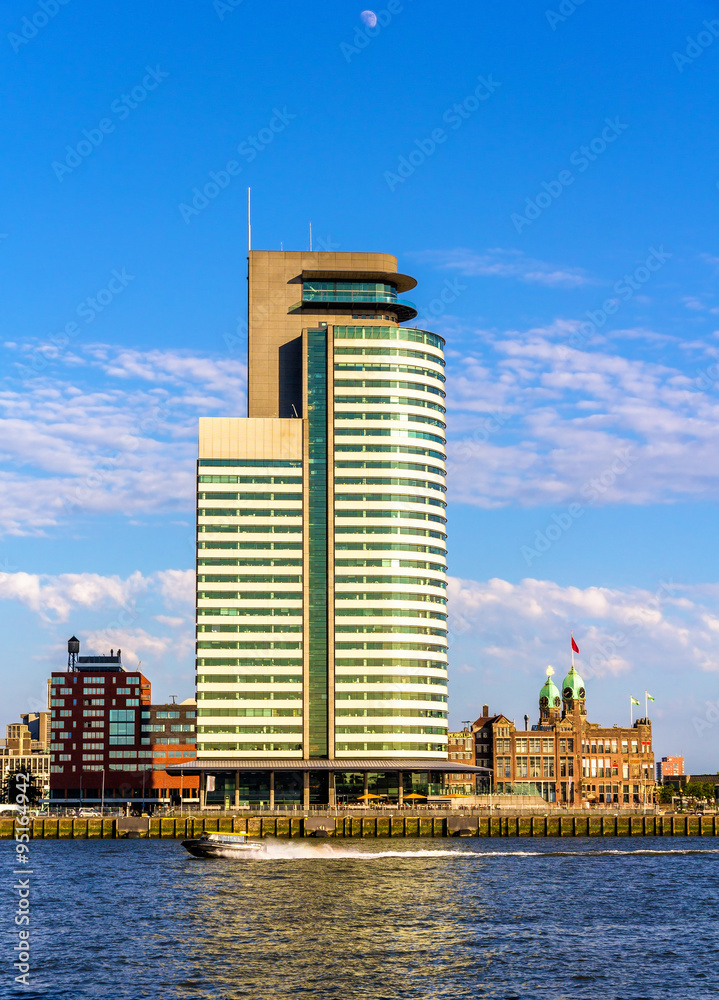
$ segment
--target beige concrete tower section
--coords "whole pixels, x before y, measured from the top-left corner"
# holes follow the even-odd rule
[[[275,459],[301,460],[303,444],[302,433],[302,422],[294,419],[281,420],[236,418],[199,418],[199,459],[241,458],[254,460]]]
[[[291,344],[301,338],[303,328],[315,325],[313,315],[329,325],[346,323],[351,309],[313,311],[310,302],[301,311],[288,312],[302,300],[303,271],[306,279],[332,280],[381,281],[398,273],[396,256],[382,253],[358,253],[249,251],[248,321],[248,417],[293,417],[281,404],[282,385],[286,374],[280,367],[296,368],[297,384],[301,385],[301,350],[299,342],[294,350]],[[402,275],[397,290],[404,291],[416,283]],[[327,272],[327,277],[319,278],[321,272]]]

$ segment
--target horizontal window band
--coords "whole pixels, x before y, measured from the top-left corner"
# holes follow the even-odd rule
[[[302,567],[303,562],[302,558],[290,558],[247,557],[243,558],[197,558],[198,566],[205,567],[235,566],[240,567]],[[209,579],[206,575],[203,579],[207,580]]]
[[[261,534],[288,533],[302,534],[302,525],[277,525],[270,524],[250,525],[246,524],[236,525],[198,524],[197,529],[198,533],[256,533]],[[198,548],[209,547],[209,543],[198,542]],[[230,547],[225,544],[216,543],[214,547]]]
[[[379,405],[396,406],[412,406],[424,409],[428,408],[446,414],[446,408],[441,404],[432,400],[428,400],[421,398],[397,396],[365,396],[353,395],[349,396],[335,395],[334,400],[336,406],[343,405],[366,405],[375,406]]]
[[[197,464],[201,467],[241,467],[264,468],[302,468],[302,463],[301,459],[297,460],[241,459],[199,459]]]
[[[336,508],[335,513],[336,518],[378,519],[387,518],[391,519],[420,520],[431,521],[442,524],[447,524],[447,519],[443,516],[418,511],[385,509],[369,509],[352,510]]]
[[[242,591],[238,592],[228,591],[203,591],[197,593],[197,600],[302,600],[302,590],[296,591]]]
[[[338,585],[361,584],[406,585],[433,586],[442,589],[446,589],[448,585],[445,580],[428,577],[396,576],[360,576],[336,574],[334,582]]]
[[[422,569],[443,573],[447,573],[447,567],[443,564],[418,560],[387,558],[372,558],[358,559],[335,558],[335,568],[354,567],[374,568],[391,567]]]
[[[336,751],[379,751],[396,750],[421,752],[419,751],[443,753],[446,751],[446,743],[436,743],[382,742],[373,743],[369,742],[362,743],[356,742],[336,742]],[[431,761],[427,761],[427,770],[431,770]]]
[[[435,363],[445,369],[446,365],[445,359],[437,355],[417,350],[387,347],[356,347],[334,346],[334,357],[385,357],[390,358],[399,357],[425,361]]]
[[[436,475],[440,477],[446,477],[447,473],[443,468],[414,462],[387,461],[369,460],[355,461],[335,460],[335,470],[358,469],[390,469],[414,471]]]
[[[444,676],[403,674],[399,675],[353,675],[336,673],[336,684],[364,684],[371,683],[394,684],[430,684],[442,686],[447,686],[447,663],[443,661],[436,661],[412,658],[403,658],[379,657],[375,659],[369,658],[336,658],[335,663],[336,668],[347,667],[398,667],[407,670],[414,669],[437,670],[442,672]]]
[[[401,625],[390,625],[382,622],[382,624],[362,625],[357,624],[349,625],[341,625],[335,624],[335,634],[354,633],[358,635],[379,633],[390,634],[414,634],[447,637],[447,631],[429,626]]]
[[[201,708],[197,711],[198,716],[222,718],[227,717],[247,718],[250,717],[270,717],[277,718],[281,717],[294,718],[302,717],[302,710],[298,708],[237,708]]]
[[[197,730],[198,734],[225,734],[232,735],[249,734],[253,735],[272,734],[302,734],[302,725],[298,726],[294,724],[289,724],[282,726],[276,725],[256,725],[244,726],[227,724],[225,725],[198,725]]]
[[[439,491],[446,493],[447,489],[446,484],[423,480],[382,477],[341,477],[335,477],[335,486],[378,486],[382,487],[399,486],[408,489],[416,488]]]
[[[336,593],[336,600],[341,601],[353,600],[362,601],[374,601],[378,602],[387,601],[397,601],[427,602],[447,605],[447,598],[439,595],[407,592],[390,592],[340,592]]]
[[[433,709],[403,708],[383,708],[373,707],[371,708],[344,708],[335,710],[336,717],[346,718],[389,717],[422,718],[433,718],[448,719],[448,711]]]
[[[271,607],[249,608],[244,607],[238,608],[199,608],[197,612],[198,616],[259,616],[272,617],[276,616],[301,617],[302,613],[300,608],[277,608]]]
[[[197,668],[227,666],[236,667],[279,667],[286,669],[293,667],[301,668],[303,662],[302,657],[291,656],[285,657],[241,657],[237,658],[225,657],[198,657],[197,662]],[[233,683],[239,680],[248,683],[260,683],[270,679],[264,676],[255,678],[255,675],[230,675],[224,674],[216,676],[207,676],[198,674],[197,681],[201,683],[208,683],[216,681],[222,681],[226,683]]]
[[[288,743],[280,743],[276,742],[270,743],[202,742],[199,748],[204,751],[224,751],[265,752],[279,752],[302,751],[302,742]]]
[[[225,582],[230,583],[278,583],[282,584],[299,583],[303,582],[301,574],[286,575],[284,574],[269,575],[263,574],[245,574],[241,575],[231,574],[198,574],[197,581],[201,583],[221,583]]]
[[[255,684],[269,685],[274,684],[302,684],[302,675],[245,675],[213,675],[197,674],[197,684],[235,684],[244,688],[246,685]],[[230,696],[234,697],[234,692],[225,690],[215,691],[203,689],[197,693],[204,699],[223,698]]]
[[[242,625],[230,624],[197,625],[197,633],[266,633],[270,634],[277,633],[289,633],[302,632],[302,624],[296,624],[282,623],[281,625],[265,624]]]
[[[334,372],[365,372],[373,375],[377,373],[407,374],[440,381],[446,383],[445,375],[435,370],[414,365],[408,365],[389,362],[385,363],[379,362],[335,362],[334,367]]]
[[[432,449],[406,444],[385,444],[356,442],[351,444],[335,444],[335,455],[356,454],[394,454],[419,456],[434,459],[443,463],[447,461],[445,454]]]
[[[204,541],[198,542],[198,549],[203,550],[250,551],[254,550],[277,551],[301,551],[303,547],[302,542],[283,541],[279,542],[271,541],[233,542],[226,540],[214,542]],[[233,526],[230,530],[237,532],[241,528]],[[301,532],[301,528],[292,528],[287,530]],[[215,561],[204,560],[201,564],[210,564]],[[251,530],[257,530],[254,525]]]
[[[239,484],[276,485],[302,485],[302,476],[249,476],[227,475],[200,475],[198,478],[198,484]]]
[[[261,517],[265,518],[288,517],[302,517],[302,508],[294,508],[286,509],[282,508],[266,509],[258,509],[252,508],[241,507],[237,508],[200,508],[196,511],[199,517]],[[210,526],[205,524],[205,528],[207,531]]]
[[[237,701],[244,700],[261,701],[265,700],[294,701],[302,701],[302,694],[291,691],[276,691],[258,690],[256,691],[237,691],[208,694],[201,692],[197,692],[198,699],[209,700],[226,700]]]
[[[366,421],[395,421],[403,423],[408,423],[412,422],[431,425],[446,430],[446,423],[436,418],[408,412],[400,412],[387,411],[383,413],[373,413],[341,411],[335,411],[335,422],[359,420]]]
[[[335,534],[376,535],[400,535],[420,537],[427,537],[441,540],[446,539],[446,535],[441,532],[430,529],[422,529],[414,527],[398,527],[389,525],[357,526],[336,526]],[[335,544],[336,551],[378,551],[382,550],[395,551],[422,551],[445,556],[448,550],[434,546],[415,546],[410,543],[374,542],[356,541],[358,542],[340,541]]]
[[[447,654],[447,646],[412,642],[397,642],[385,641],[381,642],[363,641],[348,642],[340,641],[335,641],[335,650],[395,650],[420,651],[438,654]]]
[[[198,649],[221,649],[225,650],[234,649],[283,649],[302,650],[302,641],[264,641],[252,640],[242,641],[220,640],[199,640],[197,644]],[[215,661],[209,659],[203,662],[211,663]]]
[[[428,618],[443,621],[447,620],[447,613],[433,611],[407,608],[342,608],[340,607],[335,609],[335,617],[362,617],[362,616],[379,618],[382,617]]]
[[[429,692],[391,691],[382,690],[374,691],[357,691],[345,692],[338,690],[335,694],[335,700],[340,701],[344,700],[357,701],[367,700],[371,701],[382,700],[435,702],[448,703],[448,695]]]
[[[422,431],[418,431],[409,429],[397,428],[386,429],[382,428],[354,428],[344,429],[337,428],[334,433],[336,438],[344,436],[361,437],[395,437],[426,440],[440,444],[444,446],[446,444],[445,437]]]
[[[399,724],[394,725],[379,725],[336,725],[335,729],[336,735],[371,734],[386,734],[431,735],[447,736],[447,727],[403,725]]]
[[[424,392],[446,398],[446,393],[435,385],[388,379],[349,379],[335,377],[335,389],[361,388],[400,389],[411,391]]]
[[[367,340],[393,340],[426,344],[435,348],[440,351],[444,349],[445,342],[443,338],[430,332],[407,327],[371,326],[334,326],[334,340],[358,339]]]
[[[247,492],[225,491],[201,491],[197,493],[197,500],[244,501],[273,501],[302,502],[302,492]]]

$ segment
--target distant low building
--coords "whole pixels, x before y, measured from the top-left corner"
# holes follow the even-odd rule
[[[6,725],[6,738],[0,748],[0,788],[4,786],[9,775],[18,772],[34,775],[44,797],[49,795],[51,758],[47,749],[41,740],[34,738],[33,732],[24,721]],[[24,720],[38,716],[20,716]],[[40,713],[40,716],[49,716],[49,713]]]
[[[475,744],[474,735],[470,729],[465,727],[462,731],[448,732],[448,761],[457,760],[465,764],[475,765]],[[474,794],[475,790],[475,775],[467,772],[450,772],[445,775],[445,779],[443,791],[446,793],[463,795]]]
[[[196,699],[186,699],[181,703],[153,704],[143,711],[141,743],[152,747],[152,772],[149,795],[161,805],[199,804],[199,775],[185,776],[168,774],[166,769],[196,758]]]
[[[683,756],[668,756],[661,759],[656,765],[656,778],[658,783],[662,783],[666,777],[677,777],[685,774],[685,762]]]
[[[488,706],[472,726],[475,737],[476,764],[493,767],[493,791],[502,794],[540,795],[546,802],[579,805],[588,804],[613,808],[624,805],[633,806],[653,801],[654,765],[650,719],[638,719],[631,728],[605,727],[588,721],[586,713],[586,693],[582,679],[573,665],[559,690],[551,678],[551,668],[540,692],[538,724],[520,731],[513,721],[503,715],[490,716]]]

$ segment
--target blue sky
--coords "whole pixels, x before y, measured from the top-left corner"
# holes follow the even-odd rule
[[[570,628],[579,642],[593,719],[609,724],[628,720],[630,694],[653,693],[656,752],[686,754],[690,768],[717,770],[719,590],[716,537],[719,361],[717,104],[719,99],[719,4],[642,1],[456,3],[446,10],[421,0],[383,4],[374,32],[362,25],[360,5],[212,0],[141,3],[15,0],[0,13],[0,66],[9,98],[0,110],[7,154],[0,165],[0,278],[3,304],[0,403],[0,616],[4,636],[2,724],[43,703],[45,677],[63,664],[64,641],[74,631],[89,650],[121,645],[131,666],[140,658],[157,697],[192,694],[193,478],[197,417],[245,413],[246,188],[253,190],[253,247],[306,249],[312,221],[316,249],[391,251],[420,284],[413,293],[423,324],[448,338],[453,723],[476,716],[485,702],[513,717],[534,716],[545,666],[567,667]]]

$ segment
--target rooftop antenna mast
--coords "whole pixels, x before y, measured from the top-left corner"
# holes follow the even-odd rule
[[[310,246],[309,248],[311,253],[313,249],[312,230],[312,224],[310,221],[309,226],[309,230]]]
[[[247,206],[248,226],[248,254],[251,250],[251,188],[248,186]]]

